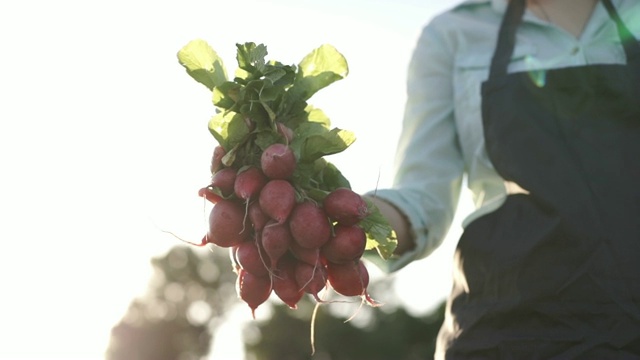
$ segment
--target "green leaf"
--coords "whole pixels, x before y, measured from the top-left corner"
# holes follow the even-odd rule
[[[326,164],[322,170],[320,176],[322,183],[324,189],[328,191],[334,190],[338,188],[343,187],[351,189],[350,183],[339,170],[335,165],[327,161]]]
[[[276,132],[272,131],[269,127],[265,130],[256,132],[256,136],[254,142],[257,147],[262,151],[266,149],[269,146],[273,144],[278,142],[282,142],[282,136]]]
[[[287,73],[284,69],[277,67],[270,66],[269,68],[264,75],[265,78],[269,79],[273,83],[275,83],[280,80],[287,75]]]
[[[375,205],[369,199],[365,199],[368,205],[369,214],[365,219],[361,220],[359,224],[363,229],[367,235],[367,241],[366,250],[376,250],[381,258],[385,260],[389,259],[393,254],[397,246],[397,241],[396,234]]]
[[[270,122],[270,123],[274,123],[275,119],[276,119],[276,115],[275,113],[268,104],[267,102],[261,100],[260,102],[263,107],[268,115]]]
[[[323,123],[313,122],[303,122],[294,129],[294,139],[290,145],[299,160],[303,162],[312,162],[321,157],[341,152],[350,146],[355,140],[355,135],[349,131],[336,128],[329,130]]]
[[[250,78],[251,74],[251,73],[247,71],[240,68],[237,68],[234,74],[234,82],[236,82],[240,84],[246,84],[246,80]]]
[[[261,75],[265,68],[266,62],[265,58],[268,53],[265,45],[261,44],[257,45],[251,41],[244,44],[237,44],[237,56],[236,56],[239,68],[247,71],[251,73],[259,72]]]
[[[235,161],[238,153],[239,146],[235,146],[224,155],[222,159],[222,164],[227,167],[231,167]]]
[[[306,110],[308,114],[307,117],[307,121],[323,124],[326,128],[330,128],[331,122],[328,116],[322,110],[318,108],[314,108],[313,106],[309,105]]]
[[[214,88],[212,93],[213,97],[213,102],[215,106],[228,110],[231,110],[239,99],[239,94],[242,88],[241,85],[234,82],[225,82]]]
[[[309,189],[305,191],[308,198],[312,199],[316,202],[321,204],[322,202],[326,197],[329,193],[328,191],[317,189]]]
[[[268,83],[271,85],[263,87],[259,93],[259,97],[261,101],[272,102],[276,100],[281,96],[282,96],[282,88],[275,86],[271,83]]]
[[[185,68],[187,72],[192,78],[201,83],[211,90],[215,87],[227,81],[227,74],[222,60],[209,44],[203,40],[197,39],[191,41],[180,50],[177,55],[180,63]]]
[[[209,130],[214,137],[223,148],[228,149],[234,148],[240,143],[244,141],[249,134],[249,128],[241,115],[235,112],[230,111],[226,111],[214,115],[209,122],[208,126]]]
[[[271,79],[274,83],[274,85],[284,88],[289,88],[293,83],[295,79],[296,73],[296,67],[291,65],[284,65],[278,62],[271,61],[266,67],[264,76]]]
[[[314,50],[302,59],[298,66],[298,73],[290,91],[298,98],[303,100],[307,100],[319,90],[338,80],[342,79],[348,75],[348,67],[347,62],[343,55],[339,52],[331,45],[325,44]]]

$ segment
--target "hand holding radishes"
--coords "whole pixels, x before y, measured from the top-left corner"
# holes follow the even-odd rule
[[[178,58],[188,74],[211,90],[217,112],[209,122],[209,130],[217,142],[210,165],[211,179],[209,185],[199,190],[199,195],[215,204],[210,214],[208,231],[201,245],[209,243],[230,249],[238,277],[238,295],[254,311],[273,294],[293,309],[305,292],[322,302],[319,292],[331,288],[343,296],[358,296],[371,305],[376,305],[367,293],[369,276],[362,260],[365,254],[374,251],[383,259],[390,257],[396,245],[395,235],[374,204],[365,200],[351,189],[349,182],[335,166],[326,160],[325,156],[342,152],[355,141],[354,135],[346,130],[330,127],[330,120],[322,111],[308,104],[307,100],[319,90],[346,76],[348,72],[346,60],[337,50],[327,44],[315,49],[296,66],[266,60],[266,46],[252,43],[237,44],[238,68],[233,79],[228,80],[223,62],[209,45],[201,40],[193,40],[179,51]]]

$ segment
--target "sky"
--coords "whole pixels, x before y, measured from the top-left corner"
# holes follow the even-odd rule
[[[77,1],[24,0],[0,3],[0,216],[1,251],[0,359],[101,359],[109,339],[109,332],[122,316],[133,297],[143,294],[152,271],[149,259],[177,245],[177,240],[161,231],[166,229],[184,238],[199,240],[206,230],[202,199],[195,194],[210,178],[208,166],[215,142],[205,127],[214,110],[208,90],[190,78],[177,61],[176,52],[189,41],[198,38],[206,40],[224,60],[228,70],[235,69],[235,44],[250,41],[267,45],[269,58],[294,65],[313,49],[327,42],[337,48],[348,60],[350,72],[347,78],[319,92],[309,102],[325,111],[335,126],[353,131],[358,139],[349,149],[330,158],[359,192],[391,185],[393,154],[401,123],[406,68],[420,29],[436,14],[460,1],[318,0],[149,1],[145,0]],[[417,314],[428,311],[448,293],[450,258],[459,230],[455,223],[450,237],[435,254],[392,275],[407,306]]]

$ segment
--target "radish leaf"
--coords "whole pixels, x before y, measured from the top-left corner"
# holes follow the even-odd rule
[[[219,143],[222,146],[226,149],[234,148],[238,143],[242,142],[249,133],[249,130],[246,124],[240,115],[234,112],[228,111],[226,112],[222,112],[217,114],[212,117],[208,125],[210,132]]]
[[[349,147],[355,140],[354,134],[349,131],[336,128],[329,131],[315,133],[307,137],[301,150],[300,158],[304,161],[314,160],[321,157],[338,153],[343,151]]]
[[[233,109],[239,98],[239,93],[241,89],[241,86],[233,82],[225,82],[217,86],[213,90],[213,102],[217,107],[229,110]]]
[[[257,71],[262,72],[265,66],[265,58],[268,53],[266,47],[262,44],[257,45],[253,42],[249,42],[244,44],[237,44],[237,60],[239,68],[245,70],[250,73],[253,73]]]
[[[366,199],[369,210],[369,215],[360,221],[360,225],[365,231],[367,235],[367,239],[366,250],[376,250],[381,258],[385,260],[391,257],[397,245],[397,241],[395,233],[378,209],[370,200]]]
[[[348,75],[348,66],[346,60],[343,55],[336,50],[333,46],[326,44],[314,50],[302,59],[298,68],[298,73],[291,91],[301,99],[306,100],[313,96],[317,91],[325,87],[338,80],[342,79]]]
[[[180,64],[184,66],[187,72],[192,78],[201,83],[211,90],[215,87],[218,86],[227,80],[226,70],[222,60],[206,41],[197,39],[190,42],[181,49],[178,53],[178,57]]]

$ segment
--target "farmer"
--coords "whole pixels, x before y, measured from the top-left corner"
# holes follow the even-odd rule
[[[477,208],[463,223],[464,231],[456,248],[452,291],[448,300],[446,316],[437,341],[437,359],[640,359],[640,42],[640,0],[468,0],[434,18],[422,31],[408,70],[407,100],[402,133],[397,149],[397,172],[393,187],[376,191],[376,202],[398,234],[397,256],[388,270],[394,271],[431,253],[444,239],[452,220],[463,183],[471,190]]]

